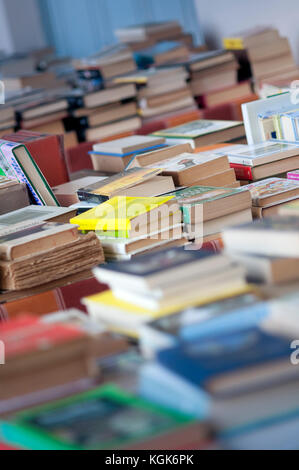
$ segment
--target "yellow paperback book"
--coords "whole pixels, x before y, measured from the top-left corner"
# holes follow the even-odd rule
[[[223,41],[223,45],[224,49],[231,50],[243,50],[244,48],[244,43],[242,38],[235,37],[231,37],[229,38],[224,38]]]
[[[203,305],[223,299],[241,295],[252,291],[252,288],[244,283],[238,282],[230,286],[227,284],[223,287],[216,288],[205,294],[201,293],[196,295],[191,299],[182,301],[177,301],[166,307],[159,310],[150,310],[120,299],[115,296],[111,290],[100,294],[84,298],[83,302],[87,307],[90,316],[106,324],[111,330],[120,332],[130,336],[139,337],[139,328],[144,324],[158,318],[176,313],[189,307]]]
[[[86,231],[93,231],[97,230],[102,231],[115,231],[127,233],[131,228],[131,221],[167,203],[174,198],[174,196],[156,197],[134,197],[118,196],[112,198],[104,203],[70,220],[70,223],[79,226],[79,230]]]

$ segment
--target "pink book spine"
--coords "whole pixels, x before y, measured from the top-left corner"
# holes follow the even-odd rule
[[[290,172],[288,173],[287,174],[287,178],[291,180],[299,180],[299,173],[296,173]]]

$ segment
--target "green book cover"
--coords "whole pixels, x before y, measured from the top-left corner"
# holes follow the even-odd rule
[[[128,394],[112,384],[108,384],[94,390],[44,406],[20,413],[10,422],[0,421],[0,437],[3,441],[22,448],[33,450],[77,450],[118,449],[133,445],[138,442],[142,442],[192,422],[192,419],[178,413],[169,411]]]

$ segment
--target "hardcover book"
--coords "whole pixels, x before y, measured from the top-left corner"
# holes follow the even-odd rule
[[[59,205],[49,185],[38,167],[32,158],[25,146],[6,141],[0,140],[0,167],[4,169],[5,174],[9,177],[16,178],[21,182],[26,184],[35,204],[42,205],[57,206]]]

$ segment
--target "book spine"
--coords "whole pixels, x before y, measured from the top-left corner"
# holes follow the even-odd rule
[[[24,173],[19,164],[13,153],[12,149],[10,149],[4,152],[4,149],[2,145],[0,149],[1,156],[5,158],[10,168],[13,172],[18,181],[22,183],[25,183],[29,189],[30,193],[32,196],[37,205],[44,205],[43,201],[41,199]]]
[[[246,166],[239,164],[234,163],[230,163],[230,167],[234,169],[236,176],[237,179],[240,180],[253,180],[252,169],[250,166]]]

